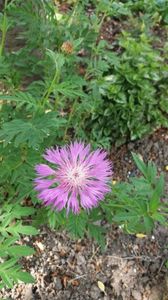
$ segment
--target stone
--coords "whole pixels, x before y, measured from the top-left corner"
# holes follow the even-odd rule
[[[54,280],[55,286],[57,290],[61,290],[63,286],[62,285],[61,279],[59,277],[55,277]]]

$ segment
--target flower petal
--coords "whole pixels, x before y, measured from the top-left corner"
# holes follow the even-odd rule
[[[70,209],[72,210],[74,214],[78,214],[80,210],[79,205],[79,204],[76,193],[72,193],[69,197],[67,204],[67,214],[69,213]]]
[[[42,177],[51,176],[49,175],[54,175],[55,173],[55,171],[47,165],[45,164],[38,164],[40,165],[36,165],[35,169],[38,175],[40,175]]]

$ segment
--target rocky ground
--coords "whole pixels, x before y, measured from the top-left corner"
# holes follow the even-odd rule
[[[2,290],[0,293],[0,299],[21,300],[82,300],[102,299],[103,300],[168,300],[168,273],[165,264],[168,259],[168,240],[167,229],[158,226],[151,235],[141,238],[131,235],[124,234],[121,229],[110,225],[107,237],[106,249],[103,253],[98,245],[87,239],[73,241],[65,232],[60,232],[52,231],[46,228],[42,228],[39,236],[35,237],[31,240],[27,238],[27,243],[33,245],[36,250],[36,254],[32,257],[27,258],[24,262],[25,269],[29,270],[36,279],[36,283],[32,285],[27,285],[21,284],[17,285],[11,290]],[[131,159],[131,151],[139,153],[143,156],[145,160],[151,159],[157,164],[159,172],[164,171],[168,180],[168,173],[165,168],[168,164],[168,130],[160,129],[150,136],[146,137],[139,141],[129,143],[117,149],[113,148],[111,154],[111,158],[114,164],[114,180],[125,180],[136,173],[136,169]]]

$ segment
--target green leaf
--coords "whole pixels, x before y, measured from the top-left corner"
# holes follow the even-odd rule
[[[12,215],[14,218],[19,218],[25,216],[29,216],[35,213],[35,209],[32,207],[24,207],[20,205],[17,205],[13,208]]]
[[[0,272],[1,272],[12,267],[16,264],[17,260],[18,259],[13,258],[9,259],[9,260],[4,262],[0,264]]]
[[[0,138],[3,140],[4,146],[7,146],[10,141],[14,140],[14,144],[16,148],[17,147],[21,144],[27,143],[29,148],[30,147],[37,149],[39,145],[39,143],[40,145],[47,136],[54,131],[51,129],[58,129],[65,124],[65,120],[61,119],[58,115],[57,113],[51,112],[52,113],[45,114],[41,116],[37,116],[36,118],[31,121],[18,119],[15,119],[9,122],[4,123],[1,130],[0,131]]]
[[[113,221],[117,222],[130,221],[134,219],[137,219],[138,217],[138,213],[136,212],[122,212],[124,213],[120,213],[116,214],[113,218]]]
[[[46,54],[50,57],[56,68],[56,69],[61,70],[61,69],[63,66],[65,62],[65,59],[63,54],[56,52],[53,51],[49,49],[47,49]]]
[[[15,236],[18,236],[18,238],[20,234],[34,235],[38,234],[38,233],[37,229],[31,226],[25,226],[20,223],[16,223],[18,224],[15,224],[6,228],[6,231],[10,233]]]
[[[3,243],[4,246],[7,247],[8,247],[17,241],[17,238],[15,237],[10,237],[6,239]],[[1,250],[1,245],[0,248]]]
[[[26,246],[11,246],[8,250],[7,248],[7,252],[10,256],[19,257],[33,255],[35,252],[35,250],[30,247]]]
[[[147,233],[151,233],[152,230],[154,226],[154,223],[151,217],[144,217],[144,221],[145,229]]]
[[[20,91],[13,95],[1,95],[1,99],[5,101],[5,100],[9,102],[16,102],[17,106],[17,108],[21,108],[25,105],[29,111],[31,109],[35,111],[36,111],[38,107],[38,103],[37,99],[35,99],[30,93],[23,91],[25,92],[23,92]]]
[[[32,275],[26,272],[19,271],[18,273],[17,271],[17,279],[23,281],[25,283],[34,283],[35,281],[35,280]]]
[[[34,227],[32,226],[28,226],[20,225],[20,224],[15,227],[16,231],[22,234],[30,235],[34,235],[38,234],[38,230]]]
[[[149,209],[151,213],[152,213],[156,212],[159,206],[160,202],[160,196],[159,196],[157,191],[155,189],[153,193],[151,196],[151,198],[149,202]]]
[[[107,231],[103,228],[97,225],[90,223],[88,225],[88,232],[91,237],[95,239],[102,248],[106,247],[105,246],[105,231]]]
[[[154,163],[150,162],[148,162],[147,169],[147,177],[148,181],[152,184],[154,184],[156,179],[157,173],[157,169]]]
[[[13,287],[13,283],[9,276],[5,273],[0,272],[0,277],[1,277],[3,282],[8,288],[12,288]]]
[[[47,224],[48,220],[48,218],[47,209],[44,207],[40,208],[39,207],[36,213],[35,217],[32,222],[32,225],[35,227],[39,227],[41,225]]]
[[[56,84],[55,86],[54,93],[59,93],[67,97],[68,98],[76,98],[78,97],[83,98],[87,98],[87,94],[83,92],[83,86],[86,85],[86,82],[79,77],[77,76],[73,76],[75,77],[68,78],[66,79],[62,82]]]
[[[145,164],[141,158],[140,157],[140,156],[132,152],[132,155],[135,162],[138,168],[142,173],[146,178],[147,176],[147,168]]]
[[[71,213],[69,214],[67,222],[67,228],[70,233],[76,237],[83,237],[85,232],[87,222],[88,218],[87,214],[85,212],[81,212],[79,215],[75,215]]]
[[[164,191],[164,183],[165,185],[164,180],[164,174],[161,174],[159,178],[156,183],[156,189],[155,187],[156,192],[160,198],[161,196],[162,198]]]
[[[156,211],[156,213],[152,215],[153,220],[158,221],[164,226],[166,225],[166,219],[161,213],[157,213]]]
[[[34,282],[34,278],[29,274],[27,272],[23,272],[20,270],[20,266],[16,264],[17,260],[10,259],[10,260],[0,265],[0,277],[2,281],[2,287],[5,285],[10,288],[12,288],[14,284],[14,282],[18,283],[18,281],[22,281],[26,283],[32,283]],[[12,260],[12,264],[11,262]]]
[[[58,228],[57,229],[64,225],[65,225],[66,216],[65,213],[64,209],[62,212],[60,212],[54,211],[50,209],[48,212],[47,216],[48,220],[48,222],[51,228],[53,229],[56,228],[54,229]]]

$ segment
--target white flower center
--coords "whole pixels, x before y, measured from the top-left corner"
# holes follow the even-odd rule
[[[67,179],[69,182],[71,184],[76,187],[79,186],[83,185],[85,181],[86,177],[86,173],[83,167],[81,166],[76,166],[76,167],[68,169],[67,172]]]

